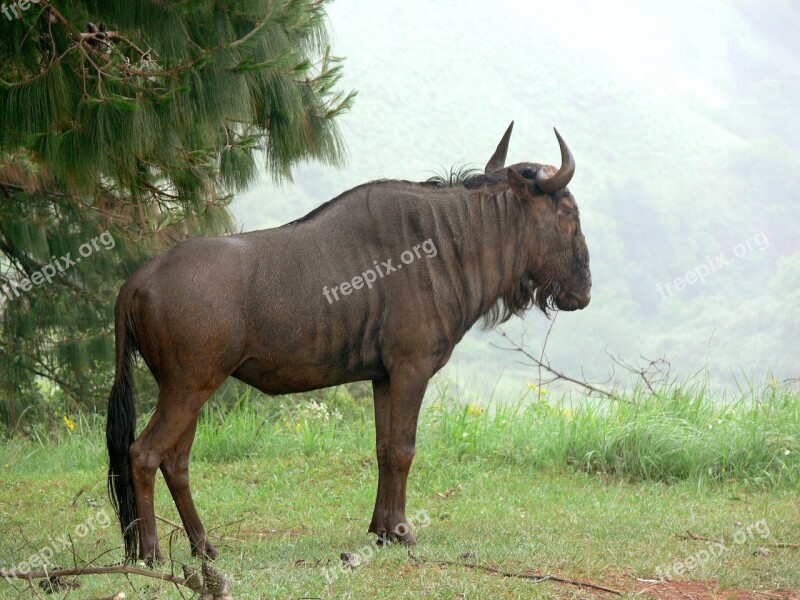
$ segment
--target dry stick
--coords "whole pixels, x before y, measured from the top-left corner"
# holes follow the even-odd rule
[[[85,488],[81,488],[77,494],[74,497],[72,501],[71,506],[75,506],[77,501],[81,495],[85,492]]]
[[[620,357],[615,357],[606,347],[606,353],[612,360],[616,364],[626,370],[637,375],[644,383],[651,395],[656,395],[656,391],[652,385],[658,376],[658,384],[669,376],[670,363],[664,357],[656,359],[649,359],[643,356],[640,357],[648,363],[644,368],[638,368],[625,361]]]
[[[55,577],[63,577],[89,575],[118,574],[135,575],[163,580],[174,584],[177,586],[187,587],[186,582],[183,578],[165,573],[161,573],[142,568],[125,566],[118,566],[76,568],[70,569],[59,569],[46,572],[42,571],[34,571],[24,574],[18,573],[14,570],[0,569],[0,577],[26,580],[32,585],[32,579],[49,579]]]
[[[786,600],[788,596],[775,594],[772,593],[754,590],[752,590],[752,594],[753,593],[760,595],[771,598],[776,598],[782,600]],[[795,596],[791,596],[788,598],[795,598]]]
[[[28,580],[27,582],[31,589],[34,595],[38,598],[42,598],[41,593],[40,595],[39,591],[35,585],[34,585],[32,580]]]
[[[520,345],[514,341],[502,330],[498,328],[497,332],[513,346],[513,349],[521,353],[527,358],[531,360],[540,367],[551,373],[557,378],[576,384],[590,391],[610,399],[621,401],[622,399],[613,392],[599,388],[588,383],[574,378],[556,370],[549,365],[541,361],[531,354]]]
[[[698,535],[686,529],[686,535],[680,534],[675,534],[679,539],[697,541],[703,541],[715,543],[724,543],[722,541]]]
[[[183,526],[182,525],[168,519],[155,515],[156,519],[177,529],[183,530]]]
[[[623,592],[615,589],[588,582],[566,578],[551,574],[542,574],[538,573],[530,574],[509,572],[489,566],[472,563],[429,559],[417,556],[409,549],[408,554],[411,559],[421,564],[429,563],[444,566],[454,566],[480,570],[510,578],[518,578],[530,580],[534,583],[539,583],[547,581],[553,581],[570,585],[577,587],[593,589],[601,591],[615,595],[622,596]]]
[[[542,345],[542,348],[539,359],[538,372],[538,386],[537,390],[538,394],[538,401],[541,402],[542,398],[542,365],[544,358],[548,341],[558,315],[558,313],[556,313],[551,321]],[[524,339],[523,339],[520,345],[524,344]]]
[[[686,535],[680,534],[675,534],[675,536],[682,540],[705,541],[715,543],[724,543],[719,540],[698,535],[687,529],[686,531]],[[763,547],[787,548],[800,549],[800,543],[777,542],[760,544]]]

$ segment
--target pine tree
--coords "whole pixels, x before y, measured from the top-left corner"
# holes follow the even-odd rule
[[[229,233],[236,227],[227,208],[233,193],[251,183],[263,166],[275,180],[290,180],[290,167],[305,159],[340,164],[344,153],[335,118],[351,106],[354,94],[337,91],[342,64],[328,52],[325,0],[138,0],[133,3],[103,0],[67,0],[57,3],[16,0],[0,5],[0,339],[0,392],[4,422],[14,424],[21,410],[53,390],[88,408],[103,404],[113,369],[113,303],[118,286],[144,259],[190,235]]]

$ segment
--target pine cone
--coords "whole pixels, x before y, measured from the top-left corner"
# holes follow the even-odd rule
[[[215,600],[233,600],[230,594],[231,583],[220,571],[215,568],[208,562],[204,562],[202,566],[203,575],[205,587]]]

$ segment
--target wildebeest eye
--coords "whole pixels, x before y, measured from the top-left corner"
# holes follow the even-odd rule
[[[577,216],[577,212],[573,209],[569,207],[560,207],[559,212],[566,216],[571,218],[575,218]]]

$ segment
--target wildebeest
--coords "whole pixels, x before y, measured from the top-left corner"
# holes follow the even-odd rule
[[[481,317],[489,327],[535,306],[542,309],[582,310],[589,303],[591,283],[588,251],[580,225],[578,207],[567,187],[575,171],[574,157],[556,130],[563,164],[558,168],[522,162],[503,169],[513,121],[482,174],[457,182],[374,181],[349,190],[296,221],[278,228],[223,237],[190,239],[144,265],[122,287],[116,303],[116,376],[109,402],[107,429],[109,491],[123,531],[126,559],[160,560],[154,510],[155,471],[162,470],[195,554],[216,557],[196,511],[189,487],[188,464],[200,408],[229,375],[271,395],[305,391],[371,379],[374,393],[378,479],[376,502],[369,529],[383,538],[414,545],[416,539],[406,524],[406,481],[415,453],[416,422],[428,381],[447,362],[456,344]],[[154,415],[137,439],[131,361],[138,350],[158,383],[159,393]],[[425,243],[430,251],[423,260],[418,250]],[[338,289],[335,302],[329,291]]]

